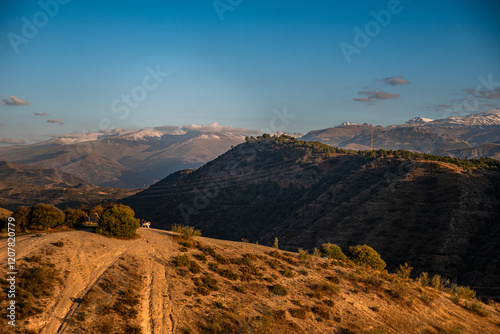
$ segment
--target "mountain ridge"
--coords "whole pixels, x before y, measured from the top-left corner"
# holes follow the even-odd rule
[[[36,144],[0,147],[0,156],[11,162],[33,165],[48,168],[56,168],[103,187],[139,188],[147,186],[178,170],[188,168],[197,168],[244,141],[246,135],[232,128],[227,130],[216,122],[204,129],[199,126],[194,126],[173,130],[169,127],[160,127],[149,129],[113,130],[106,133],[99,132],[80,134],[59,135],[52,139]],[[500,159],[498,151],[483,146],[500,141],[500,108],[483,113],[435,120],[420,117],[416,117],[401,125],[377,126],[347,122],[329,128],[311,131],[304,135],[299,133],[284,134],[310,141],[319,141],[332,146],[356,150],[364,150],[372,148],[372,137],[374,149],[405,150],[466,158],[473,158],[482,156]],[[278,131],[275,135],[279,136],[284,133]]]

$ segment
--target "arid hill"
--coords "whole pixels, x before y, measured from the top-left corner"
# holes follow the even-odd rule
[[[301,253],[290,253],[259,245],[197,237],[193,240],[184,240],[167,231],[140,229],[138,239],[122,240],[100,236],[89,230],[19,236],[16,240],[18,277],[17,284],[17,332],[4,325],[0,326],[0,333],[226,333],[496,333],[500,330],[499,304],[484,305],[466,296],[453,302],[449,293],[442,291],[441,280],[435,278],[425,286],[418,282],[385,272],[356,266],[349,262],[328,259]],[[0,261],[6,262],[6,242],[0,245]],[[1,305],[5,314],[7,299],[1,298]],[[3,292],[8,287],[2,276]]]
[[[167,229],[173,224],[189,224],[201,229],[209,237],[239,241],[243,238],[270,246],[277,236],[283,249],[295,251],[300,247],[311,251],[327,241],[345,248],[358,243],[370,245],[383,255],[392,270],[406,261],[415,267],[415,274],[424,271],[440,274],[459,284],[474,286],[486,295],[497,296],[500,285],[500,251],[497,246],[500,242],[500,174],[494,170],[500,163],[494,159],[462,160],[401,151],[347,151],[333,148],[320,143],[306,142],[287,137],[253,139],[238,146],[195,171],[187,170],[173,174],[132,197],[123,200],[124,204],[131,205],[138,215],[151,221],[153,227]]]

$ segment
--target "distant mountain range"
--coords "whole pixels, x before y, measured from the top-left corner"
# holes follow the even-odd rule
[[[167,175],[180,169],[195,168],[225,152],[233,146],[244,141],[245,136],[224,132],[215,133],[191,131],[178,134],[166,134],[161,131],[148,129],[140,129],[108,134],[67,135],[36,144],[19,146],[0,147],[0,156],[8,161],[50,168],[55,168],[74,175],[97,185],[107,187],[139,188],[149,185]]]
[[[91,183],[104,187],[141,188],[149,185],[178,170],[189,168],[196,168],[224,153],[232,147],[243,142],[245,138],[244,133],[219,131],[205,132],[193,130],[189,131],[166,131],[161,128],[120,131],[106,134],[102,133],[71,134],[60,136],[44,142],[28,145],[0,147],[0,156],[7,161],[49,168],[55,168],[76,176]],[[416,117],[401,125],[376,126],[346,122],[334,127],[312,131],[304,135],[297,133],[289,135],[309,141],[319,141],[332,146],[357,150],[370,150],[372,137],[374,149],[406,150],[466,158],[490,157],[500,159],[500,108],[484,113],[436,120]]]
[[[372,136],[374,149],[396,150],[400,149],[463,158],[471,158],[488,157],[500,159],[500,109],[495,109],[485,113],[458,116],[435,120],[420,117],[416,117],[401,125],[381,126],[373,126],[369,124],[357,124],[345,122],[338,126],[310,132],[300,139],[304,140],[316,140],[332,146],[360,150],[370,149]]]

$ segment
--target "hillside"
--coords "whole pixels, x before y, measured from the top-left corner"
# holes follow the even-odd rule
[[[166,231],[139,229],[139,238],[128,240],[106,238],[88,231],[75,231],[17,237],[17,264],[20,279],[17,284],[17,330],[27,333],[270,333],[499,333],[500,316],[498,303],[486,305],[464,299],[454,303],[447,292],[387,273],[354,266],[346,262],[295,253],[287,253],[263,246],[198,237],[193,241],[182,241]],[[0,245],[0,261],[6,262],[6,243]],[[10,328],[2,325],[0,333],[11,333]],[[6,298],[1,298],[2,308],[6,309]],[[6,291],[6,281],[2,278],[2,291]]]
[[[15,210],[19,205],[34,205],[40,203],[53,204],[63,208],[67,206],[73,206],[79,203],[90,203],[104,201],[115,201],[121,198],[132,195],[139,190],[124,189],[100,188],[81,179],[72,175],[56,169],[44,168],[14,163],[10,163],[0,159],[0,207],[4,207],[11,210]]]
[[[500,244],[499,173],[488,168],[499,168],[497,160],[457,160],[406,152],[356,152],[337,149],[318,143],[304,142],[288,137],[249,140],[195,171],[189,170],[173,174],[134,196],[124,199],[123,203],[132,206],[138,215],[151,221],[153,227],[167,229],[173,224],[184,223],[199,227],[207,236],[237,241],[243,238],[266,245],[272,245],[274,238],[278,238],[283,249],[295,251],[300,247],[311,250],[326,242],[336,243],[344,249],[356,243],[368,244],[381,253],[391,269],[407,261],[415,268],[415,274],[424,271],[440,274],[461,284],[478,287],[500,287],[500,252],[496,246]],[[498,289],[483,292],[498,297]],[[466,170],[475,166],[486,168]]]

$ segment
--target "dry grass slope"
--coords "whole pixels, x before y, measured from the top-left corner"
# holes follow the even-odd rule
[[[24,307],[25,318],[19,318],[17,333],[104,333],[350,333],[494,333],[500,331],[500,306],[494,303],[490,305],[481,303],[465,288],[456,287],[452,290],[434,288],[431,282],[438,286],[437,279],[415,281],[406,277],[403,265],[399,275],[357,266],[351,262],[297,253],[285,252],[259,245],[197,237],[182,239],[174,233],[150,229],[139,229],[140,238],[129,240],[112,239],[84,231],[49,233],[43,236],[27,235],[18,237],[19,267],[34,275],[33,268],[37,268],[37,274],[51,280],[31,280],[38,283],[31,287],[20,285],[20,289],[36,296],[30,309]],[[5,260],[5,243],[0,248],[0,262]],[[20,295],[20,302],[27,302],[30,298]],[[1,306],[5,311],[5,297]]]

